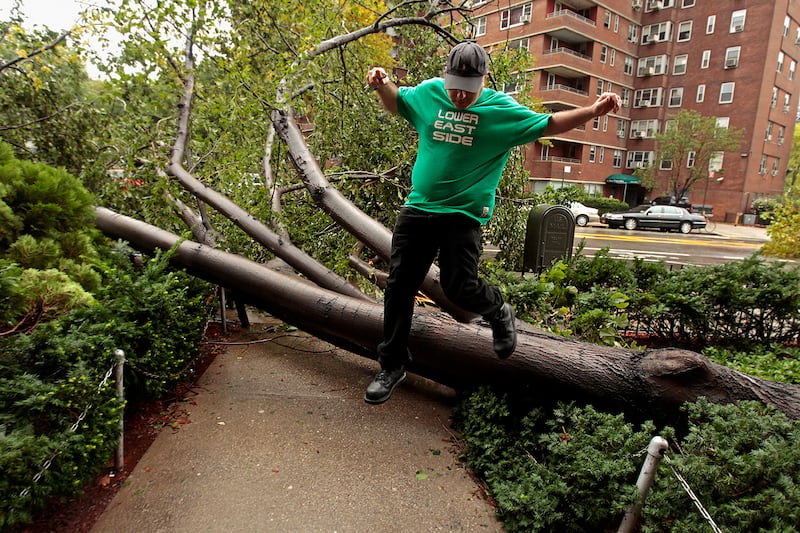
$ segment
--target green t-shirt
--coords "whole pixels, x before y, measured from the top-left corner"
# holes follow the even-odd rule
[[[495,192],[512,147],[534,141],[542,135],[548,124],[550,115],[537,113],[520,104],[507,94],[484,88],[478,100],[466,110],[462,111],[454,107],[447,94],[443,78],[433,78],[413,87],[399,87],[398,113],[411,123],[418,132],[418,154],[412,173],[412,188],[405,205],[432,213],[463,213],[485,224],[492,215],[495,202]]]

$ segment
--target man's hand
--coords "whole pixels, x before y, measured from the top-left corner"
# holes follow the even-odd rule
[[[372,67],[368,72],[366,78],[366,82],[369,87],[373,88],[377,88],[388,83],[389,83],[389,78],[386,72],[383,68],[379,67]]]
[[[599,96],[594,105],[595,111],[595,116],[601,116],[610,113],[614,113],[618,112],[621,106],[621,99],[616,93],[606,92]]]
[[[382,103],[386,110],[393,114],[398,114],[398,87],[392,82],[384,69],[380,67],[371,67],[367,73],[366,78],[366,82],[368,87],[377,91]]]

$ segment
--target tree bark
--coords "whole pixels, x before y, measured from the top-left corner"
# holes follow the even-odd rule
[[[705,397],[715,403],[728,403],[741,400],[755,400],[772,405],[793,418],[800,418],[800,386],[756,378],[711,362],[699,354],[687,350],[665,349],[641,351],[595,345],[553,335],[518,322],[519,336],[517,351],[508,360],[498,360],[493,353],[491,330],[483,323],[459,323],[446,313],[421,307],[415,314],[410,346],[414,359],[409,370],[455,388],[494,383],[509,388],[528,388],[564,399],[580,399],[653,415],[672,415],[683,403]],[[248,303],[337,346],[369,358],[376,358],[375,348],[382,338],[382,305],[321,288],[296,276],[278,273],[258,263],[190,241],[184,241],[169,232],[103,208],[96,208],[96,224],[107,235],[125,240],[144,253],[177,246],[173,262],[199,277],[229,288],[246,297]]]

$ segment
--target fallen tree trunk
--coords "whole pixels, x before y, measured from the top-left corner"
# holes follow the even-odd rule
[[[443,312],[420,308],[415,316],[410,345],[414,358],[410,371],[456,388],[486,384],[498,384],[508,388],[530,387],[567,399],[578,398],[640,412],[670,414],[685,402],[704,397],[715,403],[729,403],[740,400],[757,400],[774,406],[794,418],[800,418],[800,386],[756,378],[713,363],[699,354],[687,350],[667,349],[641,351],[595,345],[553,335],[521,324],[517,350],[509,360],[498,360],[492,350],[491,330],[482,323],[462,324]],[[255,262],[190,241],[181,242],[179,237],[161,229],[102,208],[96,208],[96,224],[107,235],[125,240],[144,253],[177,246],[173,262],[199,277],[231,289],[244,296],[248,303],[324,340],[365,357],[376,358],[375,349],[382,336],[382,305],[320,288],[298,277],[279,273]]]

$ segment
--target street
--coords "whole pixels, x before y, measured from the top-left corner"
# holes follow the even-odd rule
[[[761,248],[762,243],[720,237],[716,235],[696,231],[686,234],[636,230],[620,230],[597,226],[576,227],[574,245],[576,250],[583,240],[585,244],[583,251],[584,255],[591,256],[603,248],[609,248],[609,255],[614,258],[625,259],[639,258],[643,260],[655,262],[662,261],[668,264],[681,265],[710,265],[739,260],[750,256]]]

